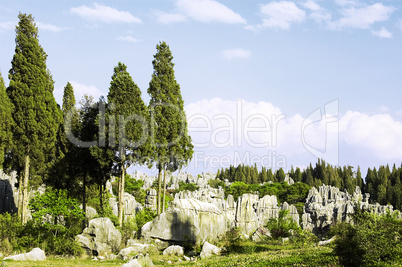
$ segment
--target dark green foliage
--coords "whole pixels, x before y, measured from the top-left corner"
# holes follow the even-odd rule
[[[385,266],[402,263],[402,245],[400,241],[402,234],[402,221],[389,214],[384,216],[379,216],[356,209],[355,215],[353,216],[354,224],[341,223],[332,228],[332,233],[336,235],[334,251],[339,258],[341,264],[345,266]]]
[[[226,186],[224,182],[222,180],[218,179],[212,179],[208,181],[208,185],[209,185],[213,188],[219,189],[218,188],[220,187],[225,188]]]
[[[18,241],[19,233],[22,228],[22,226],[16,214],[12,215],[8,213],[3,213],[5,214],[0,214],[0,252],[4,254],[5,255],[11,254],[12,253],[14,249],[18,247]]]
[[[178,192],[186,190],[191,191],[196,191],[200,188],[196,185],[198,184],[192,183],[187,183],[180,181],[179,184],[179,188],[174,191],[174,193],[178,193]]]
[[[38,186],[42,181],[43,175],[47,169],[48,163],[53,161],[55,156],[55,150],[56,134],[62,120],[60,111],[53,95],[53,91],[54,87],[52,77],[46,66],[46,62],[47,56],[43,49],[40,45],[38,39],[38,30],[34,22],[32,15],[23,14],[19,13],[19,22],[16,28],[16,46],[9,73],[10,84],[7,90],[8,95],[13,106],[13,110],[12,114],[15,125],[13,128],[13,140],[12,159],[13,169],[18,171],[21,177],[23,176],[22,172],[26,163],[26,157],[29,157],[29,178],[31,186]]]
[[[142,180],[137,180],[133,178],[128,174],[126,174],[125,177],[125,184],[124,188],[126,192],[134,196],[137,202],[138,202],[143,205],[145,204],[146,195],[146,191],[142,189],[142,187],[144,183]],[[116,177],[116,181],[112,184],[113,194],[116,195],[118,194],[118,177]]]
[[[119,222],[122,223],[123,211],[124,182],[126,169],[133,164],[141,164],[148,163],[151,150],[150,144],[148,136],[149,132],[148,126],[149,122],[149,117],[148,110],[141,97],[141,92],[129,74],[125,65],[119,62],[115,68],[110,85],[108,97],[108,117],[113,119],[108,122],[109,132],[114,134],[109,135],[109,147],[113,150],[113,154],[118,156],[115,159],[120,175],[118,195],[118,200]]]
[[[11,112],[12,112],[12,106],[8,96],[6,92],[6,89],[3,78],[0,72],[0,169],[3,169],[3,163],[6,155],[10,157],[9,152],[11,148],[12,134],[11,129],[13,126],[13,120]]]
[[[173,172],[185,165],[191,160],[193,153],[193,146],[191,142],[191,138],[188,134],[186,116],[184,110],[184,102],[181,96],[180,86],[175,79],[173,57],[169,47],[165,42],[161,42],[156,46],[157,52],[152,63],[154,71],[149,85],[148,92],[150,99],[149,107],[151,115],[151,137],[154,149],[153,158],[157,165],[158,171],[158,215],[161,211],[161,195],[162,185],[161,177],[162,171],[168,171]]]
[[[286,237],[288,237],[292,235],[290,230],[291,230],[295,233],[301,232],[302,231],[300,227],[293,220],[289,215],[288,217],[289,211],[287,210],[280,210],[278,218],[271,218],[267,224],[266,226],[270,231],[273,238]]]

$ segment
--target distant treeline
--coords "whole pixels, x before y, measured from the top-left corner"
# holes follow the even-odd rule
[[[295,168],[292,167],[288,174],[295,182],[301,182],[311,186],[318,187],[323,184],[336,187],[343,191],[346,189],[351,195],[355,191],[355,187],[359,186],[363,193],[370,193],[370,203],[391,204],[395,209],[402,210],[402,188],[401,184],[402,174],[402,164],[400,167],[392,166],[392,172],[389,166],[381,166],[378,168],[368,169],[367,174],[364,181],[361,174],[360,167],[357,168],[357,171],[353,171],[353,167],[349,166],[333,166],[319,159],[313,168],[312,164],[305,169]],[[239,181],[249,184],[262,184],[270,181],[274,182],[283,182],[286,175],[285,171],[281,168],[275,171],[262,166],[260,171],[256,165],[253,166],[239,165],[237,167],[231,166],[228,168],[218,170],[217,177],[222,181],[226,179],[231,182]]]

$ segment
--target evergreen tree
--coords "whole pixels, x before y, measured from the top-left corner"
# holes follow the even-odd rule
[[[6,89],[2,75],[0,74],[0,169],[2,169],[4,160],[9,151],[11,147],[11,143],[12,137],[11,132],[13,119],[11,114],[12,110],[12,106],[8,96],[6,92]]]
[[[13,167],[19,174],[19,188],[18,211],[19,216],[22,222],[26,222],[27,207],[29,198],[28,191],[28,182],[29,178],[32,186],[38,186],[42,181],[42,177],[45,173],[47,163],[53,161],[55,156],[55,145],[58,127],[61,122],[61,113],[57,105],[53,95],[53,81],[50,73],[46,66],[46,62],[47,56],[43,49],[40,45],[38,39],[38,29],[35,24],[32,15],[23,14],[19,13],[19,22],[16,28],[16,44],[15,53],[11,62],[12,66],[9,72],[10,83],[7,92],[13,106],[13,110],[12,114],[15,124],[13,128],[13,138],[12,163]]]
[[[118,189],[118,216],[120,225],[122,225],[123,215],[124,191],[124,182],[126,170],[133,164],[142,164],[146,163],[150,151],[148,133],[148,123],[149,121],[148,110],[141,97],[141,92],[127,71],[127,67],[123,64],[120,61],[114,70],[108,96],[109,114],[115,121],[115,125],[109,120],[109,127],[114,127],[115,139],[117,140],[112,140],[112,136],[109,136],[109,146],[114,148],[117,159],[117,163],[120,174]]]
[[[151,130],[151,136],[155,147],[154,156],[158,170],[158,215],[161,211],[161,175],[163,170],[166,174],[166,170],[174,171],[187,163],[192,157],[193,151],[193,147],[190,136],[188,134],[186,116],[184,112],[184,103],[181,96],[180,87],[175,78],[174,69],[173,57],[169,47],[165,42],[161,42],[156,46],[157,52],[152,63],[154,71],[149,85],[148,92],[150,96]],[[164,179],[164,191],[166,187],[166,179]]]

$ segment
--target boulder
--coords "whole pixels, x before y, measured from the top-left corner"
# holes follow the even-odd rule
[[[127,263],[123,264],[122,267],[142,267],[142,266],[138,261],[137,259],[132,259]]]
[[[121,250],[118,255],[118,258],[123,259],[125,259],[131,255],[134,256],[139,254],[143,254],[155,252],[157,251],[157,248],[152,244],[143,244],[139,243],[129,242],[129,246]]]
[[[97,218],[89,221],[89,227],[85,228],[82,234],[76,236],[76,240],[90,255],[92,254],[104,256],[105,254],[109,254],[114,251],[120,246],[121,242],[121,233],[115,228],[113,224],[109,218]]]
[[[147,239],[150,238],[179,243],[188,243],[197,245],[200,244],[206,240],[217,240],[226,233],[225,215],[213,204],[191,199],[175,199],[164,213],[161,214],[152,221],[145,224],[142,228],[141,234]]]
[[[35,248],[30,251],[30,252],[7,257],[2,260],[7,260],[26,261],[42,261],[46,259],[45,252],[39,248]]]
[[[184,248],[180,246],[176,245],[171,245],[173,246],[170,246],[163,251],[163,255],[173,255],[181,257],[184,255]]]
[[[221,251],[222,250],[218,247],[209,243],[210,242],[205,242],[202,248],[202,250],[200,254],[201,259],[203,259],[211,257],[213,255],[219,255]]]

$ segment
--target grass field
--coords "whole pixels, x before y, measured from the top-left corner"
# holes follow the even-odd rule
[[[181,261],[181,258],[174,256],[168,256],[158,255],[150,256],[155,266],[167,266],[171,265],[180,266],[214,266],[218,267],[241,266],[295,266],[339,266],[337,257],[332,254],[332,248],[328,247],[310,246],[302,246],[284,245],[277,243],[263,244],[247,243],[237,246],[234,253],[225,253],[220,256],[216,256],[203,260],[198,259],[196,262],[189,262]],[[120,266],[127,262],[122,260],[106,261],[96,261],[89,259],[75,259],[73,260],[48,257],[46,261],[38,262],[23,262],[5,261],[3,266],[44,266],[48,267],[52,266],[56,267],[79,266]],[[170,260],[172,264],[166,262]]]

